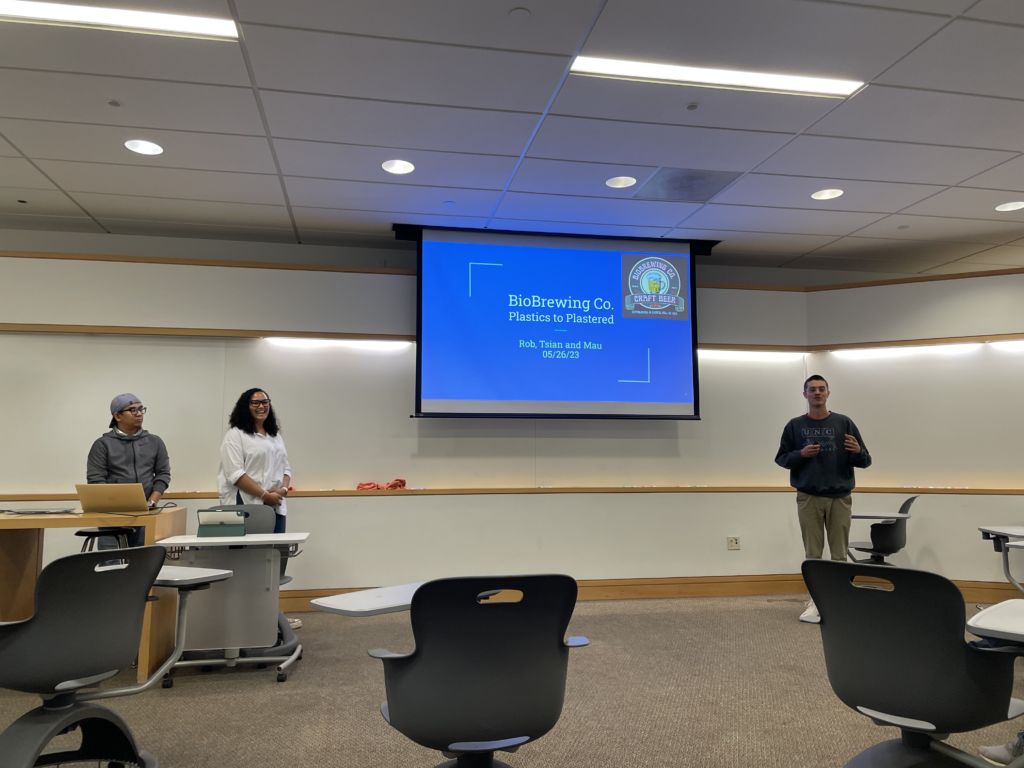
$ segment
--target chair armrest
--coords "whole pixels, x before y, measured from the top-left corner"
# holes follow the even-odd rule
[[[367,651],[368,655],[374,658],[383,660],[386,659],[397,659],[409,657],[412,654],[404,654],[393,652],[385,649],[377,648],[375,649],[371,649]]]
[[[564,641],[564,646],[571,648],[585,647],[585,646],[589,645],[589,639],[584,636],[571,636]]]

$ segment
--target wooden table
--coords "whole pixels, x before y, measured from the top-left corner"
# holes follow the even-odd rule
[[[42,566],[43,538],[46,529],[128,525],[144,528],[144,543],[148,545],[185,531],[186,511],[184,507],[168,507],[151,514],[135,516],[94,513],[70,514],[0,514],[0,622],[29,618],[33,613],[35,584]],[[138,659],[138,678],[141,683],[168,657],[174,648],[177,590],[157,587],[152,592],[159,600],[147,604]]]

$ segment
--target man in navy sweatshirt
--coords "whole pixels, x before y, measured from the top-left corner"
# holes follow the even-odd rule
[[[831,560],[846,561],[852,508],[851,492],[855,486],[854,467],[867,468],[871,463],[871,457],[856,426],[848,416],[828,411],[827,402],[830,393],[827,381],[819,375],[812,375],[804,383],[803,394],[808,404],[807,414],[791,419],[784,428],[775,461],[780,466],[790,470],[790,483],[797,491],[798,518],[807,559],[822,558],[826,536]],[[820,623],[820,617],[812,600],[800,617],[801,622]]]

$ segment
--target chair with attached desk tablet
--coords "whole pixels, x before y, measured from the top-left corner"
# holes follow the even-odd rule
[[[875,745],[847,762],[847,768],[888,768],[918,766],[982,765],[981,760],[945,743],[949,734],[970,731],[1024,715],[1024,701],[1012,697],[1014,652],[976,648],[964,640],[965,608],[962,595],[953,583],[938,574],[900,568],[807,559],[802,566],[804,578],[821,615],[821,632],[828,678],[836,695],[848,706],[880,725],[899,727],[902,738]]]
[[[181,653],[185,626],[185,609],[189,593],[232,575],[229,571],[201,571],[163,568],[165,549],[151,546],[120,551],[89,552],[58,559],[43,569],[36,585],[35,613],[28,619],[0,624],[0,687],[41,695],[43,704],[17,720],[0,735],[0,764],[6,768],[25,768],[69,762],[99,761],[148,767],[158,765],[155,759],[140,748],[120,715],[91,701],[139,693],[155,684]],[[130,665],[138,649],[148,592],[155,585],[179,589],[178,641],[170,658],[143,684],[123,688],[90,690]],[[78,749],[42,755],[55,736],[77,730],[82,735]]]
[[[507,765],[493,760],[496,749],[511,752],[547,733],[557,723],[563,704],[569,649],[588,644],[586,637],[564,637],[578,595],[575,581],[566,575],[537,575],[451,578],[423,583],[411,597],[410,616],[416,648],[404,655],[376,648],[368,653],[383,662],[387,700],[380,712],[390,725],[415,742],[455,759],[445,766],[480,768]]]
[[[870,541],[850,542],[848,550],[849,559],[854,562],[881,565],[888,565],[885,558],[902,550],[906,544],[906,529],[910,508],[918,497],[915,495],[904,501],[896,514],[888,517],[853,514],[854,519],[881,519],[870,526]],[[868,557],[859,559],[853,555],[854,551],[865,553]]]
[[[308,533],[272,534],[273,526],[273,509],[262,505],[233,505],[216,509],[245,511],[245,535],[224,537],[188,536],[173,537],[160,542],[169,548],[172,558],[183,565],[227,568],[235,572],[236,578],[211,590],[191,605],[191,628],[187,640],[185,658],[174,666],[203,668],[276,665],[278,683],[286,681],[291,666],[302,658],[303,648],[279,608],[279,586],[288,579],[283,575],[282,556],[291,557],[298,554],[298,545],[306,541]],[[173,687],[173,677],[169,673],[164,680],[164,688]]]

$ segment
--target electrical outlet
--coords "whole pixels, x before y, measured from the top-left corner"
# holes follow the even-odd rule
[[[727,550],[739,550],[741,549],[739,537],[730,536],[726,538],[726,546]]]

